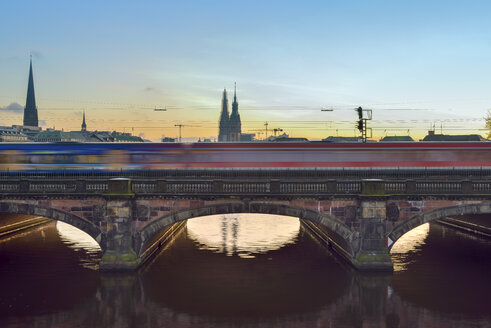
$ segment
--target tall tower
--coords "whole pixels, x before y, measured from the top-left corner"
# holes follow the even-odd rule
[[[85,109],[83,112],[83,121],[81,127],[81,131],[86,131],[86,127],[85,116]]]
[[[26,101],[26,105],[24,111],[23,126],[31,126],[38,127],[38,114],[35,99],[34,84],[33,80],[32,65],[32,58],[31,56],[29,74],[28,87]]]
[[[240,141],[241,128],[241,124],[240,115],[238,111],[238,104],[236,94],[236,82],[234,85],[234,100],[232,104],[232,112],[230,116],[229,125],[229,141]]]
[[[221,142],[225,142],[229,141],[229,119],[228,104],[226,88],[225,90],[224,88],[222,102],[222,106],[219,123],[219,130],[218,141]]]

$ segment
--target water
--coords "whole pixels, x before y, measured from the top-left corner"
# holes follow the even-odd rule
[[[490,241],[466,235],[438,225],[424,225],[410,232],[395,244],[392,251],[395,270],[393,275],[359,274],[329,252],[301,228],[298,220],[285,217],[243,214],[199,218],[188,221],[188,225],[164,251],[137,274],[100,274],[97,270],[101,254],[95,242],[78,230],[60,222],[34,229],[29,232],[0,242],[0,326],[11,327],[303,327],[491,327]]]

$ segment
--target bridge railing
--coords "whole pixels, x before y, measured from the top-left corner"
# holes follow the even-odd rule
[[[124,177],[135,179],[185,179],[192,178],[213,180],[214,179],[246,179],[250,177],[255,177],[261,179],[290,179],[294,178],[311,179],[332,179],[336,180],[343,179],[367,179],[371,178],[388,179],[420,179],[424,178],[435,179],[446,179],[450,177],[476,179],[491,179],[491,167],[404,167],[360,168],[338,167],[336,168],[220,168],[188,168],[153,170],[144,169],[111,171],[92,169],[27,170],[13,171],[0,171],[0,180],[19,179],[38,179],[43,180],[70,179],[98,179]]]
[[[458,181],[426,180],[382,180],[378,179],[340,180],[325,180],[313,179],[304,181],[283,179],[252,179],[248,180],[236,179],[209,180],[189,179],[169,180],[147,179],[133,179],[131,185],[131,192],[136,195],[217,195],[307,195],[311,196],[334,195],[371,195],[375,196],[394,195],[491,195],[491,181],[476,181],[462,180]],[[108,193],[110,179],[68,179],[62,180],[16,179],[0,180],[0,195],[23,194],[35,195],[86,194],[94,194],[103,195]]]

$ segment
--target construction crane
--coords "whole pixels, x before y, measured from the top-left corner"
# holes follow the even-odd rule
[[[180,124],[176,124],[173,126],[178,127],[179,127],[179,142],[181,142],[181,128],[187,125]]]

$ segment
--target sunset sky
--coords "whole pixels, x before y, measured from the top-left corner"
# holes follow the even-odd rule
[[[79,130],[84,109],[89,130],[121,130],[155,140],[163,136],[175,137],[179,134],[175,124],[184,124],[182,137],[217,137],[222,88],[228,88],[230,100],[236,80],[243,133],[259,133],[267,120],[270,129],[281,128],[293,137],[324,138],[330,135],[354,136],[357,116],[353,109],[358,106],[373,109],[374,137],[409,134],[415,138],[422,138],[433,123],[447,134],[485,133],[483,118],[491,107],[491,5],[489,1],[169,1],[26,1],[0,1],[0,125],[21,124],[27,87],[29,56],[32,52],[36,98],[40,119],[46,127],[69,130]],[[167,112],[154,112],[155,107],[167,107]],[[320,112],[323,107],[333,108],[333,112]]]

